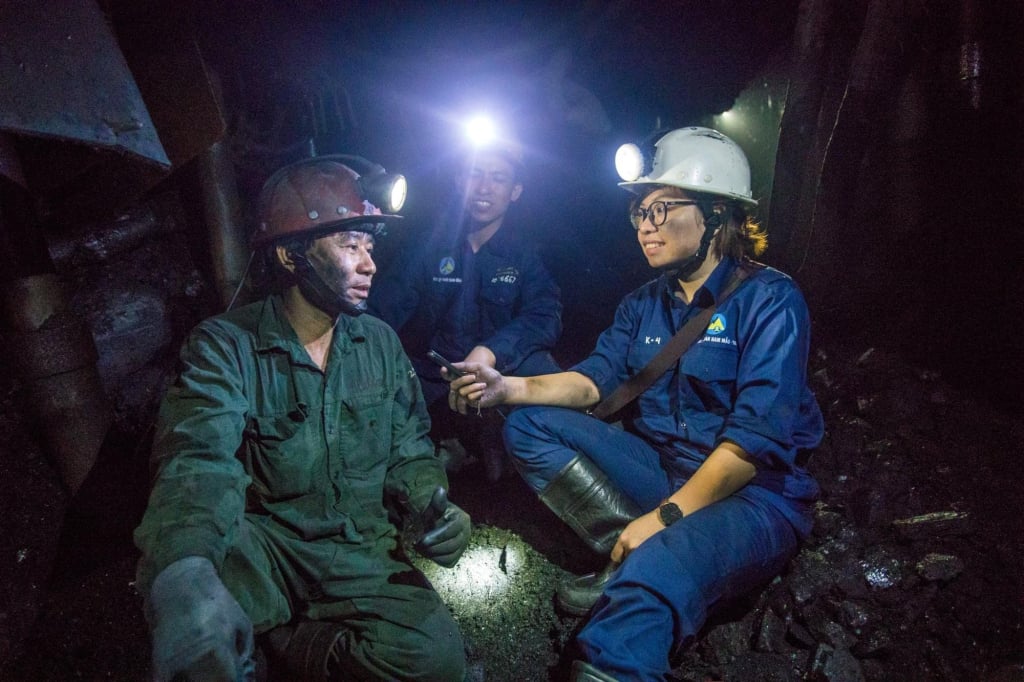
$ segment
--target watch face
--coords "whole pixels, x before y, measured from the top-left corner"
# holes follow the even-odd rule
[[[670,502],[660,506],[658,511],[660,520],[666,527],[683,518],[683,514],[679,507],[675,504]]]

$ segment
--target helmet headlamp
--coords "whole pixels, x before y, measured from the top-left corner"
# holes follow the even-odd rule
[[[360,192],[363,198],[387,214],[393,214],[400,210],[404,203],[407,193],[407,181],[403,175],[387,173],[383,166],[368,160],[361,156],[338,154],[327,157],[348,164],[360,174],[358,181]]]
[[[359,176],[359,184],[363,195],[366,199],[386,213],[395,213],[401,209],[404,204],[407,194],[407,182],[404,176],[400,174],[387,174],[381,166],[375,166],[378,171]]]
[[[522,144],[502,125],[486,114],[479,114],[465,120],[463,128],[466,147],[465,152],[470,157],[485,153],[494,153],[499,154],[519,169],[523,167],[524,157]]]
[[[620,146],[617,151],[615,157],[615,164],[616,170],[622,180],[629,182],[634,181],[642,175],[644,167],[644,158],[641,150],[636,144],[628,143]]]
[[[486,146],[494,142],[498,137],[496,124],[490,117],[483,115],[476,115],[466,121],[464,128],[465,134],[470,143],[476,147]]]

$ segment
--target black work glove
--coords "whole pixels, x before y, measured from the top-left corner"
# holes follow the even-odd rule
[[[416,543],[415,547],[419,553],[440,565],[449,568],[455,565],[468,544],[471,532],[471,517],[459,507],[448,501],[446,489],[439,485],[435,490],[427,506],[419,515],[419,527],[424,529],[424,533]]]

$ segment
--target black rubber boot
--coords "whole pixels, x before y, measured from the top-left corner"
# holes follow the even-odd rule
[[[607,556],[611,551],[619,535],[626,525],[641,514],[641,509],[612,483],[605,473],[584,455],[578,453],[548,485],[540,494],[540,499],[578,534],[594,551]],[[557,605],[569,615],[584,616],[597,600],[618,565],[610,562],[602,571],[572,578],[556,587]]]
[[[583,616],[587,614],[599,598],[608,582],[618,567],[617,563],[609,562],[601,571],[573,577],[556,587],[556,600],[560,610],[567,614],[575,616]]]
[[[642,513],[639,507],[612,484],[605,473],[584,455],[578,453],[539,494],[541,500],[588,544],[596,553],[608,555],[624,527]]]
[[[570,682],[617,682],[617,679],[605,673],[588,663],[580,660],[575,660],[572,667]]]

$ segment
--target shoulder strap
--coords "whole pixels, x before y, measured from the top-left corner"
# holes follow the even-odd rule
[[[650,386],[655,380],[676,363],[681,356],[697,339],[702,334],[719,305],[732,295],[735,291],[750,275],[765,266],[745,260],[733,272],[727,285],[723,290],[718,301],[687,321],[642,370],[622,383],[589,413],[600,419],[604,419],[624,407]]]

